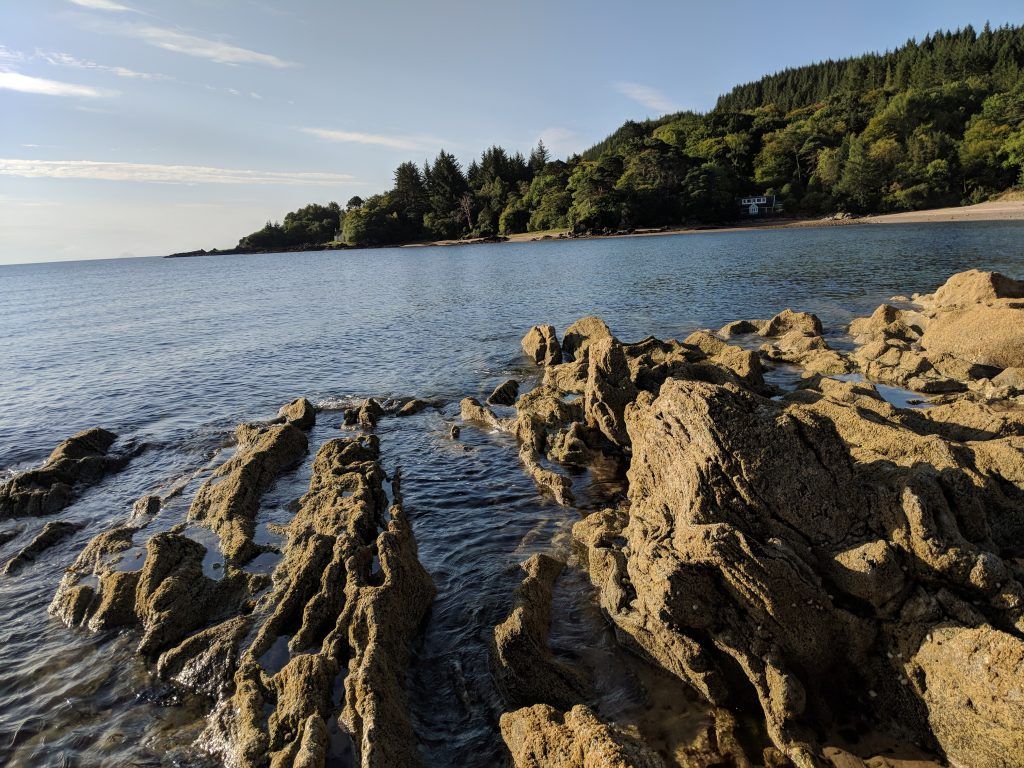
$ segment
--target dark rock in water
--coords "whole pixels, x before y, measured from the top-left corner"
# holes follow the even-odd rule
[[[525,577],[517,589],[515,603],[511,614],[495,628],[492,652],[492,664],[495,671],[495,680],[507,704],[516,707],[544,703],[564,709],[585,699],[587,688],[584,679],[577,671],[554,658],[548,646],[551,617],[551,601],[555,582],[565,566],[564,562],[543,554],[537,554],[521,564]]]
[[[154,516],[159,513],[162,505],[162,501],[160,497],[156,495],[148,495],[138,498],[132,508],[131,520],[135,521],[143,517]]]
[[[14,539],[22,533],[23,529],[18,528],[16,529],[11,529],[0,531],[0,546],[2,546]]]
[[[422,411],[435,406],[432,401],[416,398],[406,402],[398,409],[397,414],[400,417],[404,417],[414,415]]]
[[[515,404],[519,389],[519,382],[514,379],[509,379],[496,387],[487,399],[487,403],[493,405],[501,405],[510,406]]]
[[[359,408],[351,407],[343,410],[343,426],[353,426],[358,423],[359,413]]]
[[[449,435],[451,439],[459,439],[461,432],[461,428],[456,424],[452,424]]]
[[[42,516],[56,513],[72,502],[77,487],[97,483],[107,472],[120,468],[128,461],[128,457],[107,455],[117,438],[115,434],[100,428],[92,428],[79,433],[59,444],[41,467],[21,473],[0,486],[0,518],[22,516]]]
[[[278,423],[285,422],[293,424],[300,429],[304,430],[308,430],[315,425],[316,413],[315,408],[309,400],[304,397],[300,397],[282,407],[279,412],[276,420]]]
[[[357,414],[357,419],[361,428],[368,431],[375,428],[380,418],[384,415],[384,411],[376,400],[372,398],[368,398],[360,407]]]
[[[3,574],[10,575],[17,573],[23,568],[36,560],[40,554],[82,528],[81,524],[62,521],[47,522],[41,532],[25,547],[6,563],[3,569]]]
[[[522,340],[521,344],[524,352],[535,364],[544,366],[562,363],[562,355],[561,350],[554,327],[550,325],[539,325],[532,327]]]
[[[561,348],[564,357],[570,360],[577,360],[590,344],[599,339],[611,337],[612,333],[607,325],[601,318],[594,316],[588,316],[578,320],[567,328],[563,336]]]
[[[729,323],[719,329],[718,334],[726,338],[739,335],[745,335],[757,333],[760,328],[765,326],[768,321],[750,320],[738,320]]]

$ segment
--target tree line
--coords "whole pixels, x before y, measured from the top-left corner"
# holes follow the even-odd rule
[[[894,51],[788,69],[733,89],[708,113],[681,112],[642,122],[629,121],[601,143],[566,160],[553,159],[541,141],[526,157],[494,145],[465,168],[446,150],[421,165],[406,161],[395,170],[393,189],[364,198],[353,196],[343,208],[336,203],[307,206],[241,239],[242,248],[290,247],[339,239],[351,245],[381,245],[427,239],[482,237],[564,228],[579,233],[729,221],[737,216],[736,196],[774,193],[788,215],[821,215],[839,211],[885,212],[980,202],[1024,181],[1024,27],[986,28],[979,32],[970,27],[913,40]]]

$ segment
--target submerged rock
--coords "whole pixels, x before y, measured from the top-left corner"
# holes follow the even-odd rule
[[[526,576],[517,589],[513,610],[505,620],[495,627],[491,661],[495,671],[495,680],[507,703],[516,707],[542,703],[565,709],[586,698],[586,686],[582,676],[572,668],[554,658],[548,646],[551,617],[551,602],[555,582],[565,566],[564,562],[543,554],[536,554],[520,565]]]
[[[35,536],[32,541],[21,550],[4,565],[2,573],[6,575],[15,574],[36,560],[38,556],[82,528],[82,524],[63,521],[55,521],[46,523],[40,533]]]
[[[81,432],[62,442],[55,448],[41,467],[23,472],[0,485],[0,518],[23,516],[40,516],[53,514],[64,508],[73,500],[78,487],[97,483],[106,473],[122,467],[128,460],[128,456],[110,455],[110,450],[117,438],[116,434],[100,428],[92,428]]]
[[[539,325],[532,327],[523,339],[521,345],[524,352],[535,364],[544,366],[562,363],[562,353],[554,327],[550,325]]]
[[[518,396],[519,388],[519,382],[513,379],[509,379],[496,387],[487,399],[487,404],[509,406],[514,405]]]
[[[210,527],[218,534],[225,559],[233,564],[243,564],[264,550],[252,541],[260,499],[281,473],[295,466],[307,452],[308,440],[304,432],[292,423],[264,427],[242,424],[236,430],[238,445],[235,455],[215,470],[211,478],[200,487],[189,510],[189,518]]]

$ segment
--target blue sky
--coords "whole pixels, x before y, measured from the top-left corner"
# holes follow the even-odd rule
[[[443,146],[465,162],[491,143],[526,152],[541,136],[556,155],[565,156],[601,139],[625,121],[684,108],[706,111],[730,86],[791,65],[890,48],[936,29],[1024,22],[1021,0],[808,2],[584,1],[380,0],[373,3],[317,0],[2,0],[0,16],[0,263],[152,255],[201,247],[232,246],[240,236],[306,202],[347,199],[385,189],[398,162],[432,156]]]

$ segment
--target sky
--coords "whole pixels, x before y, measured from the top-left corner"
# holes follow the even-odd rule
[[[422,161],[444,147],[465,163],[492,143],[526,153],[540,138],[559,158],[584,150],[624,122],[683,109],[706,111],[732,86],[790,66],[891,48],[939,29],[1024,22],[1021,0],[860,0],[856,3],[798,0],[764,3],[645,0],[436,0],[44,0],[0,0],[0,264],[149,255],[235,245],[239,237],[309,202],[345,201],[388,189],[394,167],[406,160]]]

